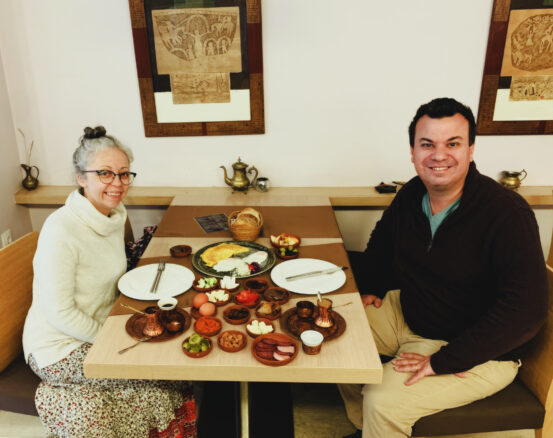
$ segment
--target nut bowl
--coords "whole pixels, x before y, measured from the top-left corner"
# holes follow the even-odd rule
[[[233,353],[241,350],[246,347],[247,343],[247,336],[243,332],[235,330],[228,330],[219,334],[217,340],[219,348],[226,352]]]

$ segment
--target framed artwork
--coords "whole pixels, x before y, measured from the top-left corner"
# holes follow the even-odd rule
[[[264,117],[262,46],[261,35],[261,0],[129,0],[132,29],[145,132],[146,137],[261,134],[265,132]]]
[[[478,113],[477,134],[481,135],[538,134],[553,134],[553,0],[494,0]]]

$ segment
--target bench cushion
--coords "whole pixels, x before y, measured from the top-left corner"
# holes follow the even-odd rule
[[[517,377],[514,382],[501,391],[489,397],[455,409],[450,409],[422,418],[414,425],[412,432],[413,437],[486,432],[507,430],[540,429],[544,423],[545,409],[534,395],[524,385]]]
[[[0,374],[0,410],[4,410],[8,411],[37,416],[38,414],[36,410],[34,399],[36,390],[41,380],[30,368],[25,361],[22,353],[6,368]]]

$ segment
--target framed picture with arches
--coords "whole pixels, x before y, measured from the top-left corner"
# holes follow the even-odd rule
[[[132,30],[145,133],[147,137],[263,134],[265,130],[264,121],[263,69],[261,29],[261,0],[129,0]]]

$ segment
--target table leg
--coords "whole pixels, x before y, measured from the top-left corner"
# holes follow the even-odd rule
[[[240,402],[241,434],[241,438],[249,438],[249,403],[248,382],[240,382],[240,389],[239,387],[240,395]]]

